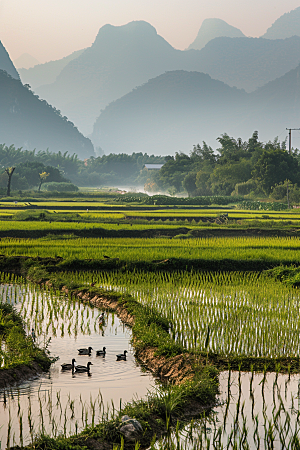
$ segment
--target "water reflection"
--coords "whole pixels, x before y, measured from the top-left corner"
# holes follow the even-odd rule
[[[149,373],[142,371],[135,361],[130,343],[131,335],[130,329],[120,322],[115,314],[105,314],[105,323],[98,324],[99,310],[64,298],[60,298],[49,292],[37,291],[28,286],[2,286],[0,292],[3,298],[12,303],[20,310],[25,319],[27,332],[34,328],[38,344],[44,344],[51,337],[48,347],[52,355],[60,357],[52,366],[49,372],[35,379],[10,388],[0,390],[0,435],[2,447],[6,447],[9,433],[10,444],[29,443],[35,434],[43,431],[55,435],[59,433],[68,434],[78,432],[88,423],[97,422],[122,404],[129,401],[135,396],[141,397],[146,395],[147,391],[154,383],[154,379]],[[92,362],[90,374],[61,370],[61,363],[70,363],[74,357],[79,365],[87,365],[88,361]],[[126,350],[128,351],[127,361],[116,361],[116,355]],[[92,347],[91,356],[78,354],[78,349]],[[106,356],[96,356],[96,351],[106,346]]]
[[[300,388],[300,375],[293,375],[273,373],[258,374],[246,372],[226,372],[220,373],[220,388],[219,405],[215,407],[208,417],[203,417],[184,428],[181,432],[175,433],[159,442],[154,446],[158,449],[196,450],[213,448],[218,450],[225,449],[275,449],[299,449],[300,423],[300,402],[299,398]]]

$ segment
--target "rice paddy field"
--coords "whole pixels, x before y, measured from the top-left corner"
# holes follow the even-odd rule
[[[93,283],[102,288],[129,293],[140,303],[158,311],[160,315],[168,320],[172,337],[186,349],[193,353],[208,351],[227,358],[235,357],[260,358],[300,357],[300,293],[297,289],[289,288],[274,280],[256,273],[209,273],[196,273],[176,272],[170,273],[128,272],[101,272],[103,273],[78,272],[69,274],[73,281],[81,285]],[[208,344],[206,341],[209,329]]]
[[[232,238],[228,237],[220,238],[189,238],[185,239],[151,238],[79,238],[67,236],[64,238],[47,239],[47,237],[39,239],[26,239],[2,238],[0,242],[0,254],[8,256],[22,255],[27,256],[54,257],[59,256],[66,259],[103,259],[104,257],[117,258],[121,261],[151,261],[164,260],[172,258],[197,259],[212,261],[231,260],[237,261],[242,260],[249,260],[264,261],[274,265],[285,264],[300,264],[300,240],[296,237],[273,237],[268,238],[242,237]]]
[[[297,233],[300,228],[300,213],[298,209],[283,211],[247,211],[234,208],[183,208],[131,207],[127,205],[114,205],[101,200],[97,202],[50,202],[0,204],[0,254],[6,256],[57,257],[72,261],[115,260],[122,265],[122,269],[86,271],[73,270],[60,274],[77,285],[89,287],[92,283],[98,288],[129,294],[141,304],[154,310],[169,323],[169,333],[172,339],[188,352],[197,355],[209,354],[230,361],[236,358],[252,361],[255,357],[265,361],[263,373],[255,374],[253,369],[244,374],[240,371],[233,374],[230,369],[220,374],[221,393],[215,413],[171,437],[169,442],[165,441],[155,444],[157,449],[230,449],[274,448],[295,450],[300,448],[300,390],[299,375],[292,374],[290,365],[287,374],[281,375],[280,363],[276,363],[276,370],[268,376],[268,361],[284,359],[293,361],[292,371],[300,374],[300,291],[296,288],[289,287],[259,271],[259,262],[269,267],[284,265],[300,265],[300,241]],[[87,335],[96,332],[94,314],[81,311],[70,298],[59,305],[57,293],[42,297],[39,292],[32,302],[24,301],[20,308],[28,327],[34,326],[40,335],[50,333],[55,337]],[[188,260],[209,262],[213,269],[214,262],[233,261],[236,266],[231,272],[219,271],[187,270],[185,264]],[[175,259],[184,263],[169,271],[162,269],[151,271],[126,268],[135,262],[158,264]],[[229,237],[220,233],[217,238],[210,232],[217,228],[222,231],[233,227],[249,229],[257,227],[258,235],[241,235]],[[34,205],[52,215],[63,215],[64,220],[22,219],[21,214],[33,212]],[[78,237],[81,232],[100,229],[121,231],[119,237]],[[160,229],[162,237],[122,237],[122,231],[148,231]],[[191,233],[171,235],[167,232],[185,225]],[[30,237],[9,237],[5,233],[31,232]],[[254,263],[252,270],[235,269],[245,261]],[[275,229],[274,235],[259,235],[264,227]],[[207,235],[200,237],[192,233],[203,228],[207,229]],[[2,286],[15,281],[3,275]],[[285,236],[275,233],[285,228],[291,233]],[[9,301],[8,297],[3,294],[3,301]],[[37,237],[42,230],[45,236]]]

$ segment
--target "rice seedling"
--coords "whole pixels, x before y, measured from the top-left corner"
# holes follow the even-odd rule
[[[279,282],[260,276],[256,273],[232,272],[228,273],[196,272],[192,273],[182,272],[163,273],[135,272],[133,277],[132,272],[120,271],[109,272],[75,272],[69,275],[80,285],[89,285],[92,278],[98,287],[108,290],[113,289],[121,293],[131,294],[137,301],[157,312],[171,324],[169,332],[172,337],[189,351],[196,353],[203,352],[216,353],[225,357],[232,357],[236,356],[270,358],[288,357],[299,358],[300,338],[298,331],[300,324],[298,312],[300,301],[298,290],[283,285]]]
[[[299,252],[300,244],[297,237],[258,237],[220,238],[216,239],[212,238],[191,238],[183,239],[153,238],[149,239],[143,238],[77,238],[70,240],[58,239],[54,240],[2,238],[0,243],[1,253],[10,256],[17,255],[51,257],[59,255],[66,259],[77,259],[79,254],[81,259],[103,259],[105,254],[112,258],[117,258],[121,261],[159,261],[172,258],[199,259],[205,261],[218,261],[222,260],[247,261],[251,260],[268,262],[270,264],[284,264],[299,263]]]

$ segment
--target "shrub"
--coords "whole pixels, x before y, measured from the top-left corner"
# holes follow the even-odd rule
[[[67,182],[51,182],[47,183],[44,183],[42,187],[43,190],[51,191],[51,192],[55,191],[62,192],[75,192],[79,190],[79,188],[75,185],[73,183]]]

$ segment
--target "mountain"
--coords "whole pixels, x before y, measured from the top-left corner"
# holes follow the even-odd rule
[[[230,38],[226,37],[216,38],[211,41],[199,52],[194,56],[198,61],[198,65],[196,70],[207,73],[213,78],[220,80],[227,84],[250,92],[272,80],[281,76],[298,65],[300,58],[300,37],[296,36],[282,40],[281,39],[273,40],[261,38]]]
[[[53,61],[48,62],[43,64],[38,64],[31,68],[23,68],[19,69],[19,73],[22,81],[25,84],[29,84],[34,91],[37,88],[42,85],[47,84],[53,83],[57,77],[66,65],[71,61],[77,58],[85,50],[78,50],[67,56],[59,60]]]
[[[144,21],[136,21],[123,26],[106,25],[101,28],[92,46],[84,51],[79,57],[69,63],[62,71],[53,84],[39,87],[37,93],[59,109],[79,126],[80,130],[86,134],[92,132],[92,125],[102,109],[109,103],[128,93],[135,87],[168,70],[178,69],[178,55],[183,52],[176,50],[161,37],[157,35],[156,29]]]
[[[205,19],[202,24],[196,37],[193,43],[191,43],[187,50],[193,49],[200,50],[205,46],[208,42],[217,37],[232,37],[230,38],[239,37],[246,37],[239,29],[232,26],[228,24],[224,21],[220,19],[214,18],[210,19]]]
[[[91,47],[84,50],[79,56],[68,63],[61,71],[54,82],[37,87],[34,79],[29,77],[38,66],[27,71],[28,77],[21,71],[22,81],[33,87],[34,91],[72,120],[85,135],[89,135],[95,122],[101,111],[110,103],[125,95],[133,89],[168,71],[181,70],[203,72],[229,85],[244,89],[249,92],[280,76],[297,66],[300,53],[300,37],[294,37],[284,40],[269,40],[261,38],[256,39],[243,37],[239,38],[218,37],[212,40],[201,50],[180,51],[175,49],[162,38],[149,23],[138,21],[119,27],[106,25],[100,29],[95,41]]]
[[[173,71],[159,76],[107,106],[95,123],[92,140],[107,153],[116,153],[122,148],[122,152],[129,153],[141,151],[164,155],[182,151],[186,152],[192,149],[193,145],[203,140],[207,140],[214,145],[216,137],[225,132],[234,133],[244,127],[245,116],[239,116],[239,112],[248,101],[248,95],[243,91],[230,87],[219,81],[211,79],[209,75],[197,72]],[[249,128],[249,132],[254,131]]]
[[[19,80],[19,75],[13,63],[10,58],[8,53],[3,45],[0,40],[0,70],[4,70],[5,71],[12,77],[18,80]]]
[[[288,38],[292,36],[300,36],[300,7],[299,7],[287,13],[283,14],[282,16],[278,18],[266,32],[262,37],[268,39],[284,39]]]
[[[15,66],[18,68],[23,68],[28,69],[40,63],[39,62],[39,61],[31,55],[27,53],[24,53],[18,58],[14,61]]]
[[[253,104],[252,108],[254,109],[255,105],[259,104],[259,112],[270,135],[276,136],[280,134],[287,128],[300,128],[300,64],[298,66],[281,77],[268,83],[251,94],[251,100]]]
[[[94,150],[91,141],[82,135],[67,118],[61,116],[59,112],[50,106],[46,101],[42,101],[20,82],[1,70],[0,73],[0,129],[1,143],[8,145],[14,144],[15,146],[27,149],[49,150],[53,152],[63,151],[61,152],[77,153],[80,158],[86,158],[94,154]]]
[[[255,130],[259,131],[260,139],[264,141],[272,140],[277,136],[286,136],[286,128],[298,128],[300,113],[300,65],[288,73],[249,94],[243,91],[230,87],[219,81],[213,80],[206,74],[194,72],[176,71],[166,73],[137,88],[125,96],[107,106],[97,120],[91,137],[94,143],[102,148],[105,153],[117,153],[120,148],[126,153],[143,151],[148,153],[164,155],[190,151],[194,145],[203,141],[216,148],[216,138],[224,133],[247,140]]]

